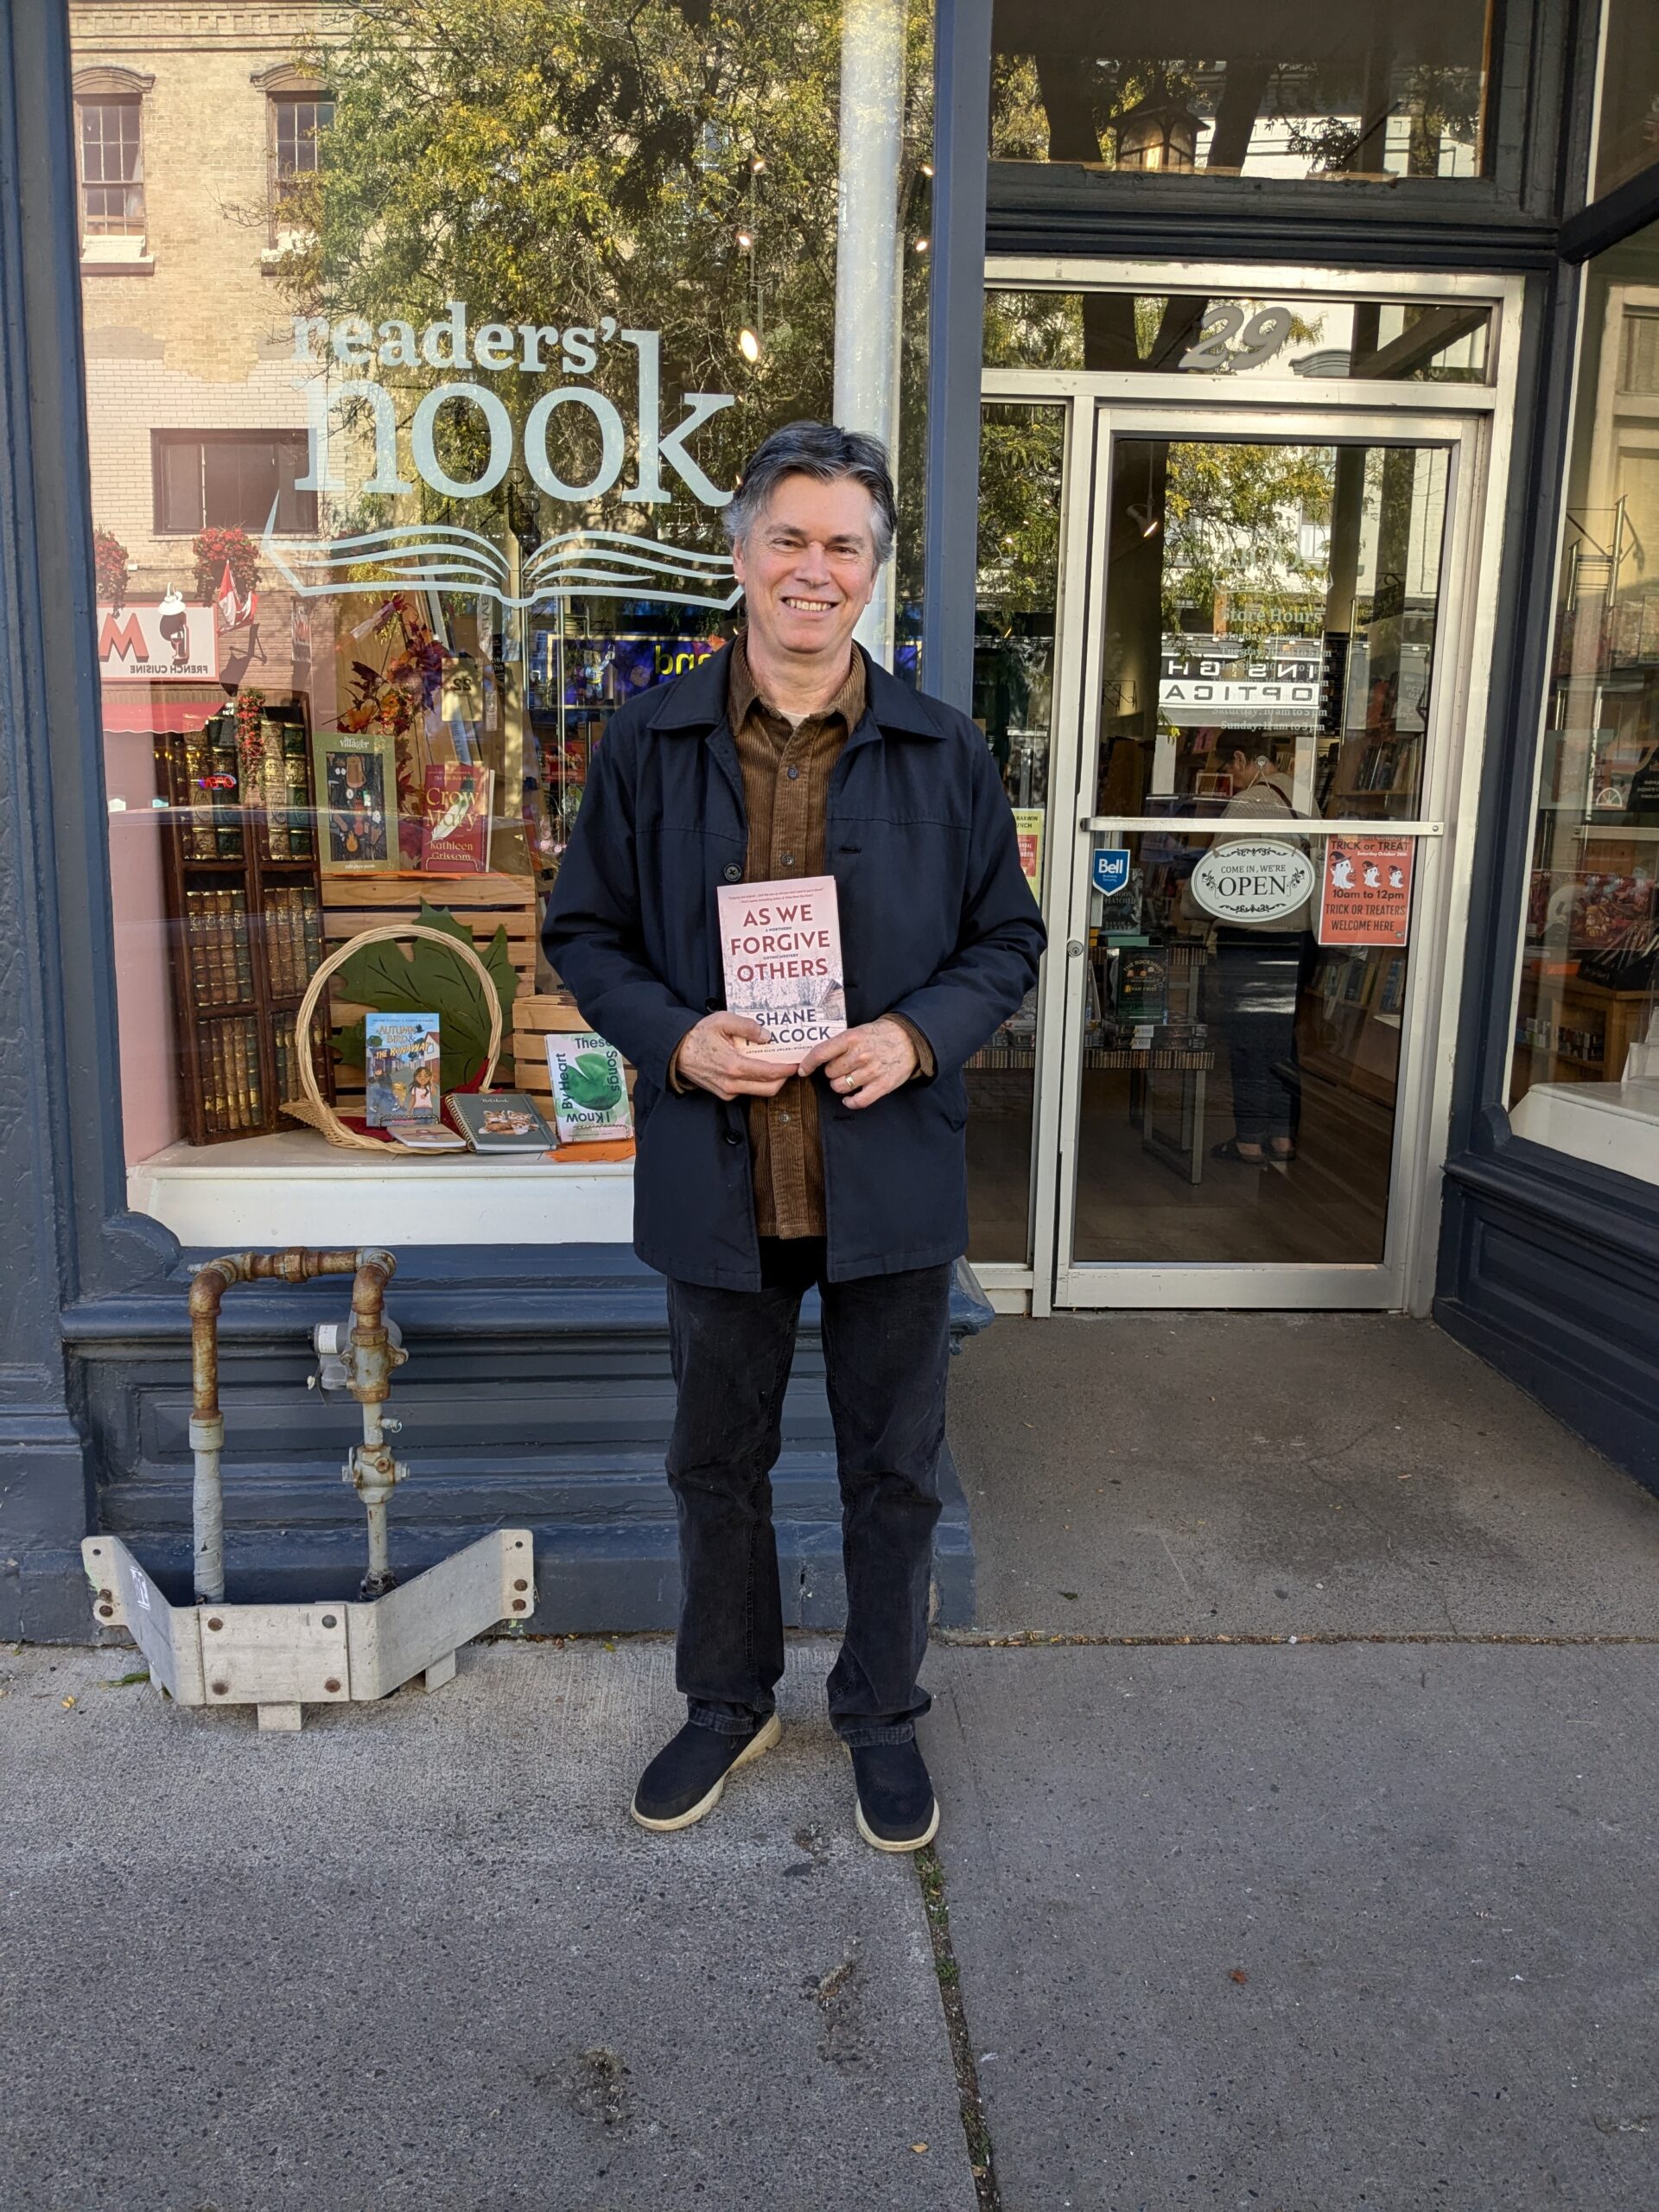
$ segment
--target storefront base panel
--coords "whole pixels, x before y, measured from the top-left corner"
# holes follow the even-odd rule
[[[86,1522],[86,1456],[83,1440],[60,1412],[47,1408],[34,1415],[11,1408],[0,1419],[0,1640],[90,1641],[91,1613],[79,1547]]]
[[[393,1567],[410,1575],[494,1527],[527,1525],[535,1531],[538,1608],[524,1625],[534,1634],[671,1629],[679,1606],[675,1508],[662,1468],[673,1408],[663,1282],[623,1248],[588,1246],[485,1255],[428,1249],[404,1255],[387,1303],[410,1357],[394,1376],[390,1412],[404,1424],[395,1446],[411,1470],[390,1507]],[[361,1429],[355,1403],[309,1390],[311,1327],[344,1314],[345,1285],[323,1281],[301,1286],[242,1286],[225,1299],[219,1348],[228,1596],[286,1602],[353,1595],[365,1563],[365,1516],[340,1470]],[[189,1599],[191,1490],[189,1341],[182,1267],[167,1285],[72,1310],[66,1323],[79,1364],[97,1470],[92,1525],[121,1536],[175,1603]],[[844,1615],[838,1484],[815,1299],[804,1309],[772,1493],[787,1624],[833,1630]],[[953,1468],[947,1465],[936,1565],[938,1621],[963,1626],[973,1618],[973,1559],[966,1504]],[[92,1630],[77,1551],[63,1547],[68,1603],[29,1634],[87,1640]]]
[[[1447,1170],[1446,1287],[1434,1306],[1438,1322],[1648,1488],[1659,1493],[1659,1207],[1648,1207],[1641,1186],[1587,1168],[1580,1183],[1557,1161],[1535,1179],[1525,1162],[1500,1159],[1459,1162]]]

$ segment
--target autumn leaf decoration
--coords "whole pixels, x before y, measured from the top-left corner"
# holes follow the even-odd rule
[[[436,1014],[440,1023],[440,1080],[442,1091],[467,1088],[485,1066],[489,1045],[489,1011],[474,969],[424,938],[405,947],[385,939],[367,944],[340,966],[335,984],[341,998],[381,1012]],[[517,983],[505,928],[499,926],[487,948],[477,948],[499,999],[504,1023],[509,1024]],[[334,1031],[334,1055],[342,1065],[358,1069],[365,1065],[364,1020],[360,1018]],[[454,914],[422,902],[415,918],[418,924],[473,945],[472,931]]]

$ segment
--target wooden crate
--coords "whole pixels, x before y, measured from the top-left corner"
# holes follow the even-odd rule
[[[538,1097],[551,1097],[551,1083],[545,1054],[545,1037],[550,1033],[575,1033],[589,1028],[569,992],[531,995],[514,1001],[512,1086]],[[636,1071],[625,1060],[623,1065],[630,1096],[633,1090]],[[506,1087],[505,1073],[497,1086]]]
[[[422,902],[447,911],[469,925],[480,955],[486,950],[499,926],[505,929],[509,957],[517,975],[521,995],[535,992],[537,931],[536,887],[529,877],[493,874],[448,876],[422,873],[388,874],[331,874],[325,872],[321,880],[326,934],[330,950],[368,929],[394,920],[416,920]]]
[[[323,873],[321,885],[325,941],[329,951],[370,929],[397,921],[416,922],[422,903],[447,911],[468,925],[480,957],[486,954],[498,928],[504,928],[517,988],[514,1007],[535,988],[537,942],[537,890],[530,877],[493,874],[450,875],[416,872],[379,874]],[[340,1071],[337,1104],[341,1114],[361,1116],[365,1107],[359,1071]],[[330,991],[331,1023],[339,1027],[351,1023],[365,1009]],[[512,1083],[512,1033],[504,1034],[497,1075],[498,1089]]]

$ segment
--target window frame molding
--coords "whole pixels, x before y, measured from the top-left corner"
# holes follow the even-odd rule
[[[1123,252],[1175,252],[1197,226],[1207,232],[1214,259],[1312,259],[1451,268],[1478,261],[1488,268],[1535,266],[1555,243],[1566,65],[1573,35],[1571,0],[1497,0],[1491,35],[1491,83],[1483,172],[1474,177],[1284,179],[1091,170],[1067,162],[988,162],[987,252],[1077,254],[1110,223],[1123,239]]]
[[[174,423],[151,426],[149,433],[152,505],[152,536],[158,541],[176,542],[191,538],[208,528],[240,528],[251,533],[264,530],[266,518],[237,524],[215,524],[207,520],[205,475],[202,483],[202,520],[181,529],[165,526],[162,456],[168,448],[194,444],[204,451],[208,446],[290,442],[302,448],[308,435],[302,425],[197,426]],[[311,521],[287,528],[285,535],[314,536],[318,529],[317,493],[301,492],[294,496],[312,505]]]
[[[95,65],[75,71],[71,82],[74,126],[75,220],[83,269],[102,273],[149,274],[155,265],[149,252],[149,214],[146,180],[143,174],[148,125],[143,102],[156,81],[153,73],[143,73],[117,65]],[[142,228],[136,232],[93,232],[87,227],[86,195],[88,188],[84,168],[85,147],[82,113],[86,106],[130,105],[137,116],[139,170],[137,181],[143,201]],[[137,238],[138,251],[127,256],[87,255],[88,241],[118,237]]]

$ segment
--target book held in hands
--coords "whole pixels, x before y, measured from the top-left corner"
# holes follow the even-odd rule
[[[836,880],[824,876],[720,887],[717,893],[727,1009],[752,1018],[769,1033],[766,1043],[751,1042],[745,1048],[760,1058],[794,1066],[811,1046],[842,1033],[848,1027]]]

